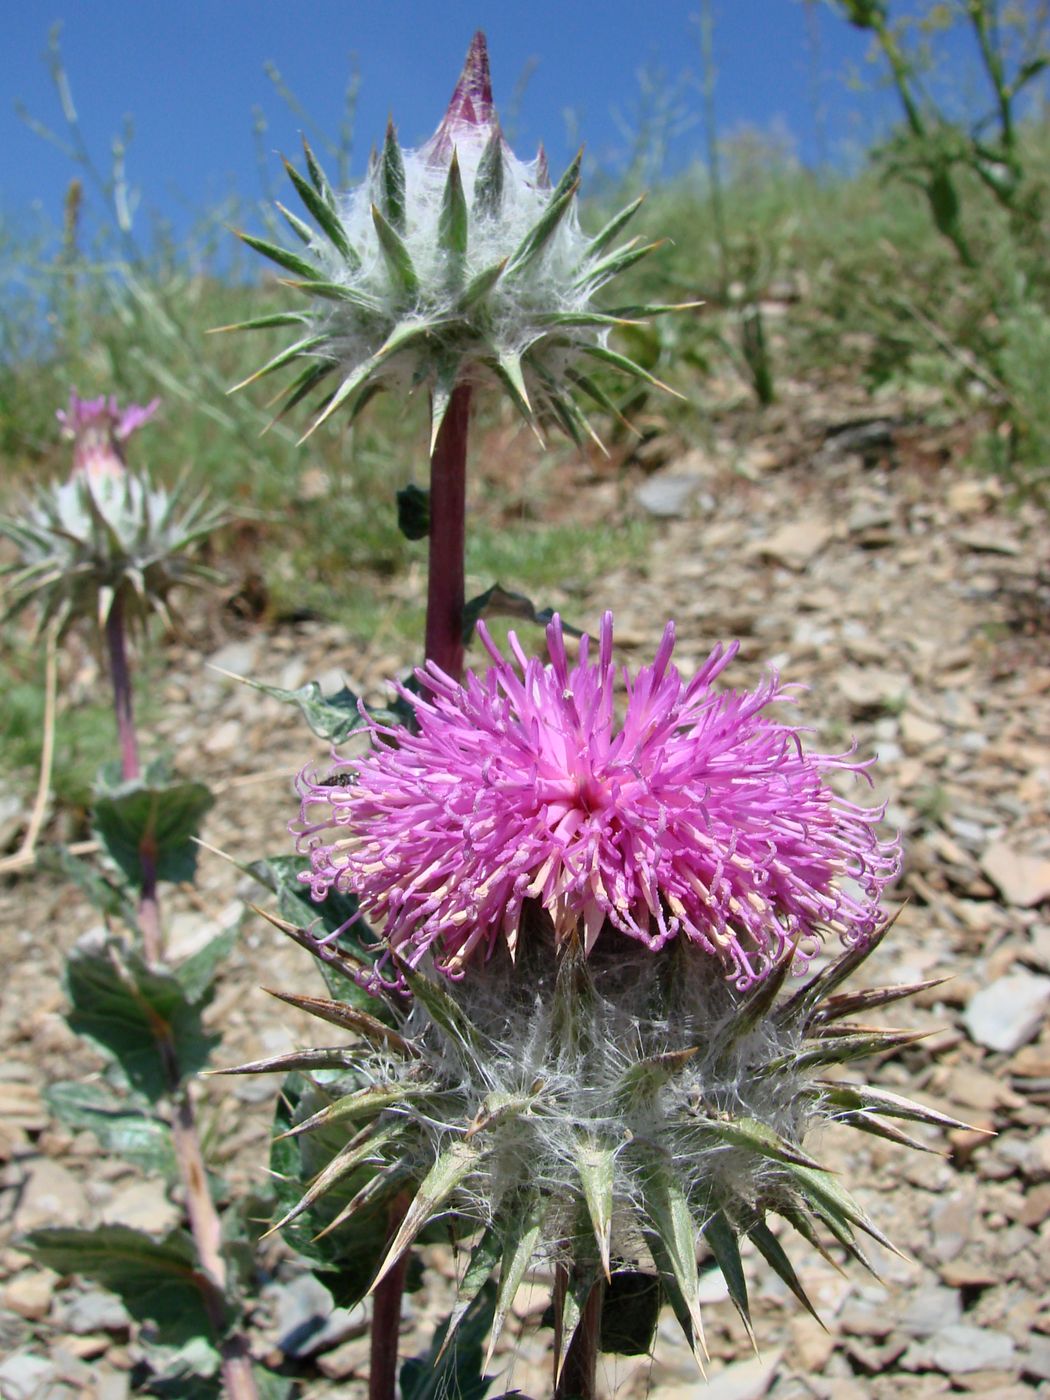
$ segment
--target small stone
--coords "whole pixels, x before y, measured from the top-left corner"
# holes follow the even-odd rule
[[[230,642],[207,658],[207,666],[229,673],[235,677],[250,676],[254,673],[258,655],[258,644],[253,640]]]
[[[1040,1029],[1050,998],[1050,978],[1022,971],[1018,971],[996,980],[978,992],[970,1001],[963,1014],[963,1022],[970,1037],[974,1042],[994,1051],[1013,1052],[1035,1036]]]
[[[899,705],[908,692],[910,685],[908,677],[904,674],[874,667],[842,667],[837,676],[837,686],[856,716],[876,714]]]
[[[0,1122],[17,1125],[29,1132],[39,1132],[48,1125],[49,1115],[44,1107],[39,1090],[33,1084],[14,1082],[0,1082]]]
[[[240,721],[235,719],[229,719],[213,729],[204,742],[203,747],[206,752],[212,755],[219,755],[231,753],[242,745],[242,725]]]
[[[779,1372],[781,1351],[772,1356],[763,1357],[729,1365],[724,1370],[712,1375],[706,1385],[699,1388],[705,1400],[758,1400],[766,1394]],[[693,1382],[690,1390],[681,1389],[682,1400],[695,1400],[699,1389]],[[668,1386],[667,1392],[669,1399],[676,1393]]]
[[[121,1371],[100,1369],[95,1373],[95,1400],[127,1400],[130,1395],[130,1378],[127,1373]]]
[[[912,751],[925,748],[937,742],[945,736],[943,727],[918,715],[908,709],[900,718],[900,732],[905,748]]]
[[[347,1379],[354,1375],[367,1375],[370,1362],[370,1340],[366,1335],[356,1338],[352,1338],[316,1359],[317,1368],[327,1379],[339,1381]]]
[[[1008,1367],[1013,1360],[1015,1348],[1012,1339],[1006,1334],[985,1328],[959,1323],[945,1328],[929,1340],[929,1355],[935,1367],[946,1374],[963,1373]]]
[[[985,852],[981,860],[981,870],[999,890],[1005,902],[1015,907],[1030,908],[1050,898],[1050,860],[1023,853],[1004,842],[995,842]]]
[[[635,500],[649,514],[660,519],[673,519],[681,516],[691,499],[702,489],[704,482],[700,476],[676,472],[659,472],[645,481],[635,492]]]
[[[69,1171],[58,1163],[46,1158],[41,1158],[30,1163],[26,1172],[26,1179],[14,1217],[15,1233],[27,1232],[44,1226],[79,1225],[84,1223],[88,1213],[88,1202],[80,1183]]]
[[[56,1324],[68,1331],[81,1335],[102,1332],[125,1332],[130,1326],[130,1319],[120,1299],[114,1294],[98,1289],[63,1297],[56,1304],[54,1311]]]
[[[55,1377],[55,1368],[51,1360],[26,1352],[17,1352],[0,1364],[0,1395],[5,1400],[34,1400],[45,1385]]]
[[[805,570],[815,556],[819,554],[832,539],[834,532],[832,525],[823,518],[813,517],[786,524],[764,539],[751,546],[748,551],[750,555],[769,559],[799,573]]]
[[[163,1181],[143,1180],[122,1187],[101,1211],[104,1224],[119,1224],[157,1236],[165,1235],[179,1224],[183,1212],[168,1198]]]
[[[14,1313],[31,1321],[37,1321],[45,1317],[50,1309],[56,1276],[48,1270],[19,1273],[7,1286],[2,1294],[4,1306]]]

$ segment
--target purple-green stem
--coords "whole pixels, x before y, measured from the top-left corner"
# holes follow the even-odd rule
[[[453,390],[430,460],[429,537],[427,597],[424,656],[457,681],[462,678],[464,658],[466,467],[471,388],[463,383]],[[394,1400],[396,1393],[398,1346],[403,1291],[408,1259],[408,1251],[375,1289],[370,1344],[369,1400]],[[392,1218],[392,1235],[401,1222]],[[402,1217],[407,1206],[407,1200],[399,1208]]]
[[[393,1400],[396,1395],[398,1353],[402,1298],[409,1259],[408,1248],[374,1291],[372,1322],[370,1337],[370,1356],[368,1400]],[[395,1237],[412,1199],[407,1194],[397,1198],[389,1210],[388,1225],[390,1238]]]
[[[599,1346],[601,1317],[605,1291],[605,1280],[599,1279],[592,1287],[585,1302],[558,1379],[554,1400],[597,1400],[596,1371]]]
[[[226,1270],[221,1245],[221,1224],[209,1189],[191,1095],[179,1071],[175,1043],[167,1026],[156,1032],[173,1106],[172,1132],[175,1153],[185,1194],[186,1209],[203,1278],[202,1295],[220,1351],[225,1400],[257,1400],[257,1390],[246,1340],[238,1332],[227,1333],[226,1303]],[[105,629],[121,755],[122,778],[127,782],[138,778],[141,773],[137,734],[134,722],[132,685],[128,658],[123,596],[118,592],[107,618]],[[146,964],[155,968],[163,962],[164,951],[157,892],[156,852],[151,843],[140,848],[142,883],[138,913]]]
[[[425,637],[425,657],[457,681],[463,673],[464,647],[466,464],[471,388],[463,383],[454,389],[435,443],[430,465],[429,538],[428,577]]]

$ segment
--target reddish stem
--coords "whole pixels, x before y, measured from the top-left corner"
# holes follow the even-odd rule
[[[605,1281],[599,1279],[590,1290],[568,1349],[555,1392],[554,1400],[597,1400],[596,1371],[599,1346],[601,1317],[605,1291]]]
[[[170,1028],[163,1024],[156,1032],[173,1106],[172,1133],[190,1226],[203,1278],[203,1298],[220,1351],[225,1400],[257,1400],[257,1390],[248,1346],[241,1332],[228,1332],[225,1262],[222,1253],[221,1223],[210,1193],[190,1091],[182,1079],[175,1043]],[[105,629],[121,754],[121,770],[124,781],[133,781],[142,775],[133,711],[133,694],[127,650],[123,595],[118,592],[107,618]],[[145,961],[153,969],[164,962],[164,950],[157,891],[156,848],[150,839],[140,846],[141,887],[138,913]]]
[[[368,1400],[394,1400],[397,1392],[397,1367],[402,1298],[410,1251],[406,1248],[401,1257],[374,1291],[370,1342],[370,1360]],[[389,1215],[389,1232],[392,1239],[400,1226],[408,1207],[410,1197],[404,1196],[397,1199],[391,1207]]]
[[[430,466],[430,508],[428,582],[425,639],[425,657],[455,679],[461,679],[464,659],[463,621],[465,597],[465,545],[466,459],[471,388],[463,383],[454,390],[436,440]]]
[[[138,779],[142,773],[133,710],[133,692],[127,650],[123,592],[118,591],[109,612],[105,628],[121,756],[122,777],[126,782]],[[163,946],[157,894],[156,851],[152,844],[144,843],[140,850],[141,884],[138,914],[143,941],[143,949],[147,963],[156,964],[163,960]]]
[[[110,609],[105,626],[105,632],[109,655],[110,669],[121,754],[122,776],[126,782],[140,777],[140,765],[136,732],[134,723],[132,689],[127,653],[123,593],[118,591]]]

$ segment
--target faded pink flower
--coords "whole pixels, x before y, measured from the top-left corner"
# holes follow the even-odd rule
[[[580,926],[588,953],[608,926],[654,950],[682,935],[709,951],[743,990],[794,949],[810,957],[828,930],[850,945],[864,943],[881,923],[879,898],[899,869],[899,843],[875,834],[884,812],[845,802],[824,780],[833,771],[866,772],[851,756],[804,753],[797,730],[763,713],[789,694],[773,671],[754,691],[716,691],[712,684],[736,654],[737,644],[717,648],[688,683],[671,663],[675,627],[669,622],[653,664],[625,677],[626,697],[622,722],[616,722],[612,617],[604,615],[596,662],[584,637],[576,664],[570,667],[558,618],[546,630],[550,663],[526,657],[512,632],[508,639],[518,670],[500,654],[482,625],[478,630],[494,664],[481,676],[470,671],[461,686],[429,664],[423,697],[405,694],[414,706],[419,732],[371,726],[378,742],[363,758],[341,761],[323,778],[302,774],[299,847],[312,861],[306,880],[319,901],[332,889],[352,894],[401,958],[414,965],[429,951],[442,971],[458,977],[471,957],[489,955],[501,938],[514,953],[529,900],[547,911],[558,939]]]
[[[73,477],[82,476],[94,487],[107,480],[121,480],[127,472],[123,444],[133,433],[153,416],[159,404],[159,398],[145,406],[131,405],[121,411],[114,396],[101,396],[94,400],[81,399],[73,389],[68,411],[58,410],[56,415],[65,436],[73,441]]]

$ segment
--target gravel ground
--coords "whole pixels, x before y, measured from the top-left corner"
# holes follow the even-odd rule
[[[711,1378],[705,1389],[668,1318],[651,1358],[607,1360],[607,1391],[621,1397],[799,1400],[982,1393],[1002,1399],[1050,1391],[1050,1036],[1045,1013],[1050,1001],[1050,670],[1046,624],[1048,560],[1039,518],[1005,510],[997,481],[964,477],[950,465],[959,435],[926,427],[902,408],[876,420],[864,401],[790,393],[757,427],[737,417],[704,448],[676,454],[629,489],[581,466],[564,493],[593,512],[646,511],[655,518],[650,556],[612,562],[598,589],[553,596],[571,618],[593,628],[603,607],[612,606],[625,660],[647,659],[668,615],[678,620],[678,665],[688,672],[720,638],[739,637],[743,646],[730,679],[751,683],[770,662],[809,691],[798,701],[821,749],[857,743],[878,755],[875,796],[905,833],[906,868],[893,900],[905,904],[893,933],[862,973],[869,982],[951,976],[951,981],[900,1007],[896,1022],[929,1030],[928,1039],[868,1068],[873,1081],[903,1091],[993,1134],[957,1131],[923,1155],[883,1142],[821,1141],[819,1151],[905,1252],[876,1259],[882,1282],[796,1250],[798,1271],[829,1330],[793,1308],[779,1282],[754,1268],[751,1293],[761,1356],[756,1357],[716,1276],[704,1277]],[[121,1221],[162,1232],[180,1217],[164,1190],[53,1121],[40,1095],[48,1082],[93,1073],[98,1063],[65,1026],[59,973],[65,953],[99,921],[76,893],[34,874],[0,884],[0,943],[6,982],[0,1010],[0,1389],[3,1400],[119,1400],[129,1392],[138,1341],[119,1305],[94,1289],[39,1269],[17,1248],[21,1231],[43,1224]],[[295,713],[209,670],[198,652],[173,642],[164,648],[157,738],[184,774],[204,775],[220,794],[205,835],[240,861],[287,851],[292,773],[319,750]],[[313,1034],[289,1007],[277,1007],[259,985],[313,988],[308,957],[243,908],[259,892],[216,856],[203,856],[198,887],[173,891],[165,906],[173,951],[191,951],[219,925],[239,924],[241,935],[210,1014],[227,1064],[292,1047]],[[364,1396],[365,1311],[330,1316],[330,1299],[276,1241],[261,1256],[269,1277],[252,1321],[255,1352],[299,1377],[302,1396]],[[378,646],[354,650],[335,627],[313,623],[230,634],[207,661],[291,688],[315,677],[377,694],[405,658]],[[199,1090],[202,1118],[234,1191],[263,1186],[274,1087],[270,1082],[211,1080]],[[549,1395],[549,1332],[535,1329],[547,1297],[544,1278],[523,1289],[499,1359],[501,1387]],[[406,1301],[403,1354],[421,1349],[448,1304],[456,1263],[449,1250],[433,1250],[433,1283]],[[90,659],[67,657],[68,681],[86,690],[95,682]]]

